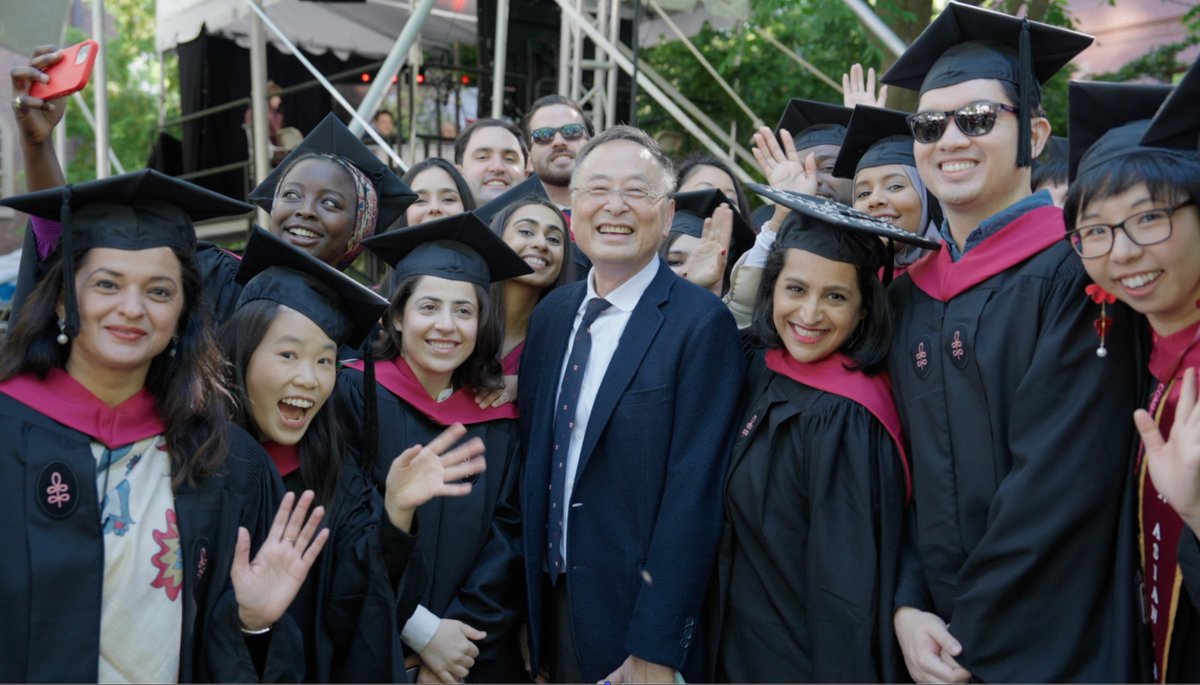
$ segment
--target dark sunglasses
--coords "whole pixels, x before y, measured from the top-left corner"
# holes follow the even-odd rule
[[[556,134],[560,133],[565,141],[574,141],[583,138],[587,132],[586,126],[581,123],[571,123],[558,128],[550,127],[539,128],[531,131],[530,136],[533,142],[540,145],[550,144],[554,139]]]
[[[966,105],[958,110],[948,111],[926,111],[910,115],[906,118],[913,136],[918,143],[927,144],[937,142],[944,134],[952,117],[960,132],[971,137],[984,136],[993,129],[996,119],[1001,111],[1017,114],[1019,109],[1007,105],[986,101],[980,101]]]

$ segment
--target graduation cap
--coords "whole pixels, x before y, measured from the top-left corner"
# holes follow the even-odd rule
[[[248,242],[235,279],[244,286],[237,303],[237,308],[256,300],[269,300],[288,307],[306,316],[337,344],[358,348],[389,305],[385,299],[341,272],[273,235],[260,227],[255,227]]]
[[[1193,64],[1154,117],[1152,122],[1141,141],[1143,145],[1193,151],[1200,150],[1200,117],[1197,113],[1197,103],[1200,103],[1200,57]]]
[[[364,241],[364,246],[395,268],[395,282],[414,275],[429,275],[457,281],[463,281],[487,287],[489,283],[530,274],[533,270],[506,243],[473,213],[467,212],[442,219],[377,235]]]
[[[793,98],[789,102],[777,125],[775,133],[779,138],[779,131],[784,128],[792,135],[797,152],[820,145],[830,145],[841,146],[853,109],[816,101]]]
[[[776,243],[784,247],[804,249],[829,259],[871,268],[885,267],[891,264],[890,249],[886,249],[880,238],[930,249],[941,247],[939,243],[873,218],[868,215],[840,203],[751,182],[746,188],[792,210],[802,218],[799,230],[792,228],[786,231],[782,228]],[[797,226],[797,219],[790,215],[784,226]]]
[[[943,11],[916,39],[881,79],[883,83],[925,92],[979,79],[1001,80],[1017,86],[1019,127],[1017,165],[1026,167],[1031,163],[1030,152],[1032,101],[1037,83],[1044,83],[1093,42],[1093,37],[1075,31],[972,6],[950,0]]]
[[[861,169],[894,164],[914,166],[913,139],[904,112],[860,104],[854,110],[833,171],[833,176],[853,179]]]
[[[343,157],[361,171],[374,184],[378,197],[378,213],[376,228],[388,227],[403,215],[408,206],[416,199],[415,193],[382,161],[353,134],[334,114],[330,113],[275,168],[249,195],[250,200],[268,212],[272,206],[277,187],[285,173],[297,158],[314,154],[329,154]]]
[[[74,285],[74,251],[99,247],[126,250],[140,250],[164,247],[194,252],[196,241],[193,222],[254,211],[252,206],[188,182],[148,169],[132,173],[0,199],[0,204],[42,218],[60,221],[63,225],[61,248],[64,281],[65,333],[70,338],[78,334],[79,324]]]
[[[1073,181],[1079,175],[1129,153],[1147,149],[1138,143],[1149,125],[1149,121],[1172,89],[1166,85],[1071,81],[1068,88],[1070,127],[1069,179]]]
[[[727,204],[733,211],[733,223],[730,250],[731,254],[730,262],[735,261],[736,257],[752,247],[756,238],[750,226],[738,210],[736,201],[728,199],[719,189],[704,189],[674,193],[675,213],[670,231],[683,233],[698,238],[702,237],[704,220],[711,216],[722,203]]]
[[[518,200],[532,195],[549,200],[549,196],[546,192],[538,174],[533,174],[517,185],[511,188],[484,205],[473,211],[481,221],[490,226],[494,218]]]

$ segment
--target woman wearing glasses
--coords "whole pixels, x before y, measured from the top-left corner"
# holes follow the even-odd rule
[[[946,211],[941,250],[918,261],[890,287],[889,296],[900,316],[888,360],[893,389],[909,443],[914,485],[914,523],[895,600],[895,629],[911,676],[917,681],[1129,681],[1139,676],[1127,645],[1135,643],[1131,548],[1113,544],[1137,435],[1127,418],[1136,407],[1141,369],[1096,357],[1095,306],[1086,296],[1087,274],[1062,236],[1062,216],[1047,193],[1031,193],[1029,165],[1048,141],[1051,125],[1041,114],[1039,86],[1092,41],[1088,36],[952,1],[887,72],[883,82],[920,91],[917,112],[909,117],[917,172]],[[1107,340],[1110,356],[1135,358],[1135,324],[1128,309],[1108,307],[1113,324]]]
[[[1154,646],[1154,680],[1160,682],[1191,682],[1200,679],[1200,656],[1194,647],[1200,638],[1200,553],[1195,536],[1200,529],[1200,476],[1162,448],[1164,435],[1171,437],[1174,448],[1183,444],[1175,433],[1196,425],[1194,369],[1200,368],[1200,208],[1200,162],[1195,158],[1200,121],[1194,110],[1196,94],[1185,82],[1173,98],[1176,109],[1165,109],[1156,122],[1169,129],[1190,128],[1185,150],[1141,145],[1151,121],[1128,121],[1156,110],[1166,86],[1071,83],[1071,145],[1098,138],[1081,157],[1065,202],[1067,238],[1095,283],[1145,317],[1154,333],[1148,371],[1157,382],[1146,409],[1138,412],[1135,420],[1145,442],[1135,468],[1140,523],[1138,537],[1149,626]],[[1200,87],[1200,69],[1194,66],[1189,77],[1191,88]],[[1145,360],[1112,360],[1110,364],[1141,363]]]

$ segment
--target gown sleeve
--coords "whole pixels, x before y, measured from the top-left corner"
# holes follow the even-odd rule
[[[1200,541],[1195,533],[1185,526],[1180,537],[1180,541],[1177,552],[1177,557],[1183,579],[1184,598],[1190,601],[1196,610],[1200,610]]]
[[[795,455],[806,455],[807,477],[798,480],[809,490],[800,499],[808,503],[809,530],[805,555],[805,616],[811,641],[812,675],[814,682],[894,682],[903,672],[892,624],[892,609],[905,504],[905,478],[897,448],[884,427],[865,408],[846,400],[833,410],[801,422],[806,430],[793,436]]]
[[[1119,495],[1128,487],[1136,437],[1130,417],[1138,404],[1138,369],[1145,365],[1112,362],[1137,358],[1133,343],[1138,324],[1123,305],[1108,306],[1114,321],[1109,337],[1108,363],[1096,356],[1098,339],[1092,323],[1100,312],[1083,292],[1088,279],[1078,260],[1062,264],[1042,290],[1042,302],[1028,304],[1044,317],[1028,370],[1008,398],[996,398],[1012,408],[1005,442],[1011,466],[1000,478],[988,511],[984,533],[961,566],[949,628],[965,647],[958,661],[981,681],[1065,681],[1090,668],[1088,664],[1129,648],[1126,644],[1077,645],[1077,627],[1095,621],[1122,623],[1135,620],[1106,610],[1124,602],[1128,588],[1111,581],[1116,568],[1094,568],[1098,549],[1112,549],[1119,522]],[[1125,626],[1115,624],[1103,634],[1117,641]],[[987,430],[970,426],[970,417],[958,417],[971,430]],[[921,430],[918,418],[909,430]]]

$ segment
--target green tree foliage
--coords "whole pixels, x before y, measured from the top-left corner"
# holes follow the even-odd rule
[[[155,47],[155,0],[104,0],[104,6],[110,21],[106,32],[107,82],[110,145],[127,171],[146,166],[157,129],[159,105],[159,62]],[[68,105],[66,119],[68,136],[74,146],[66,165],[67,178],[74,181],[95,178],[94,133],[75,104]],[[179,104],[176,57],[170,55],[165,62],[166,104],[167,119],[178,115]],[[91,37],[73,26],[68,32],[68,43],[74,43]],[[94,103],[93,90],[98,82],[94,79],[82,93],[90,108]]]

